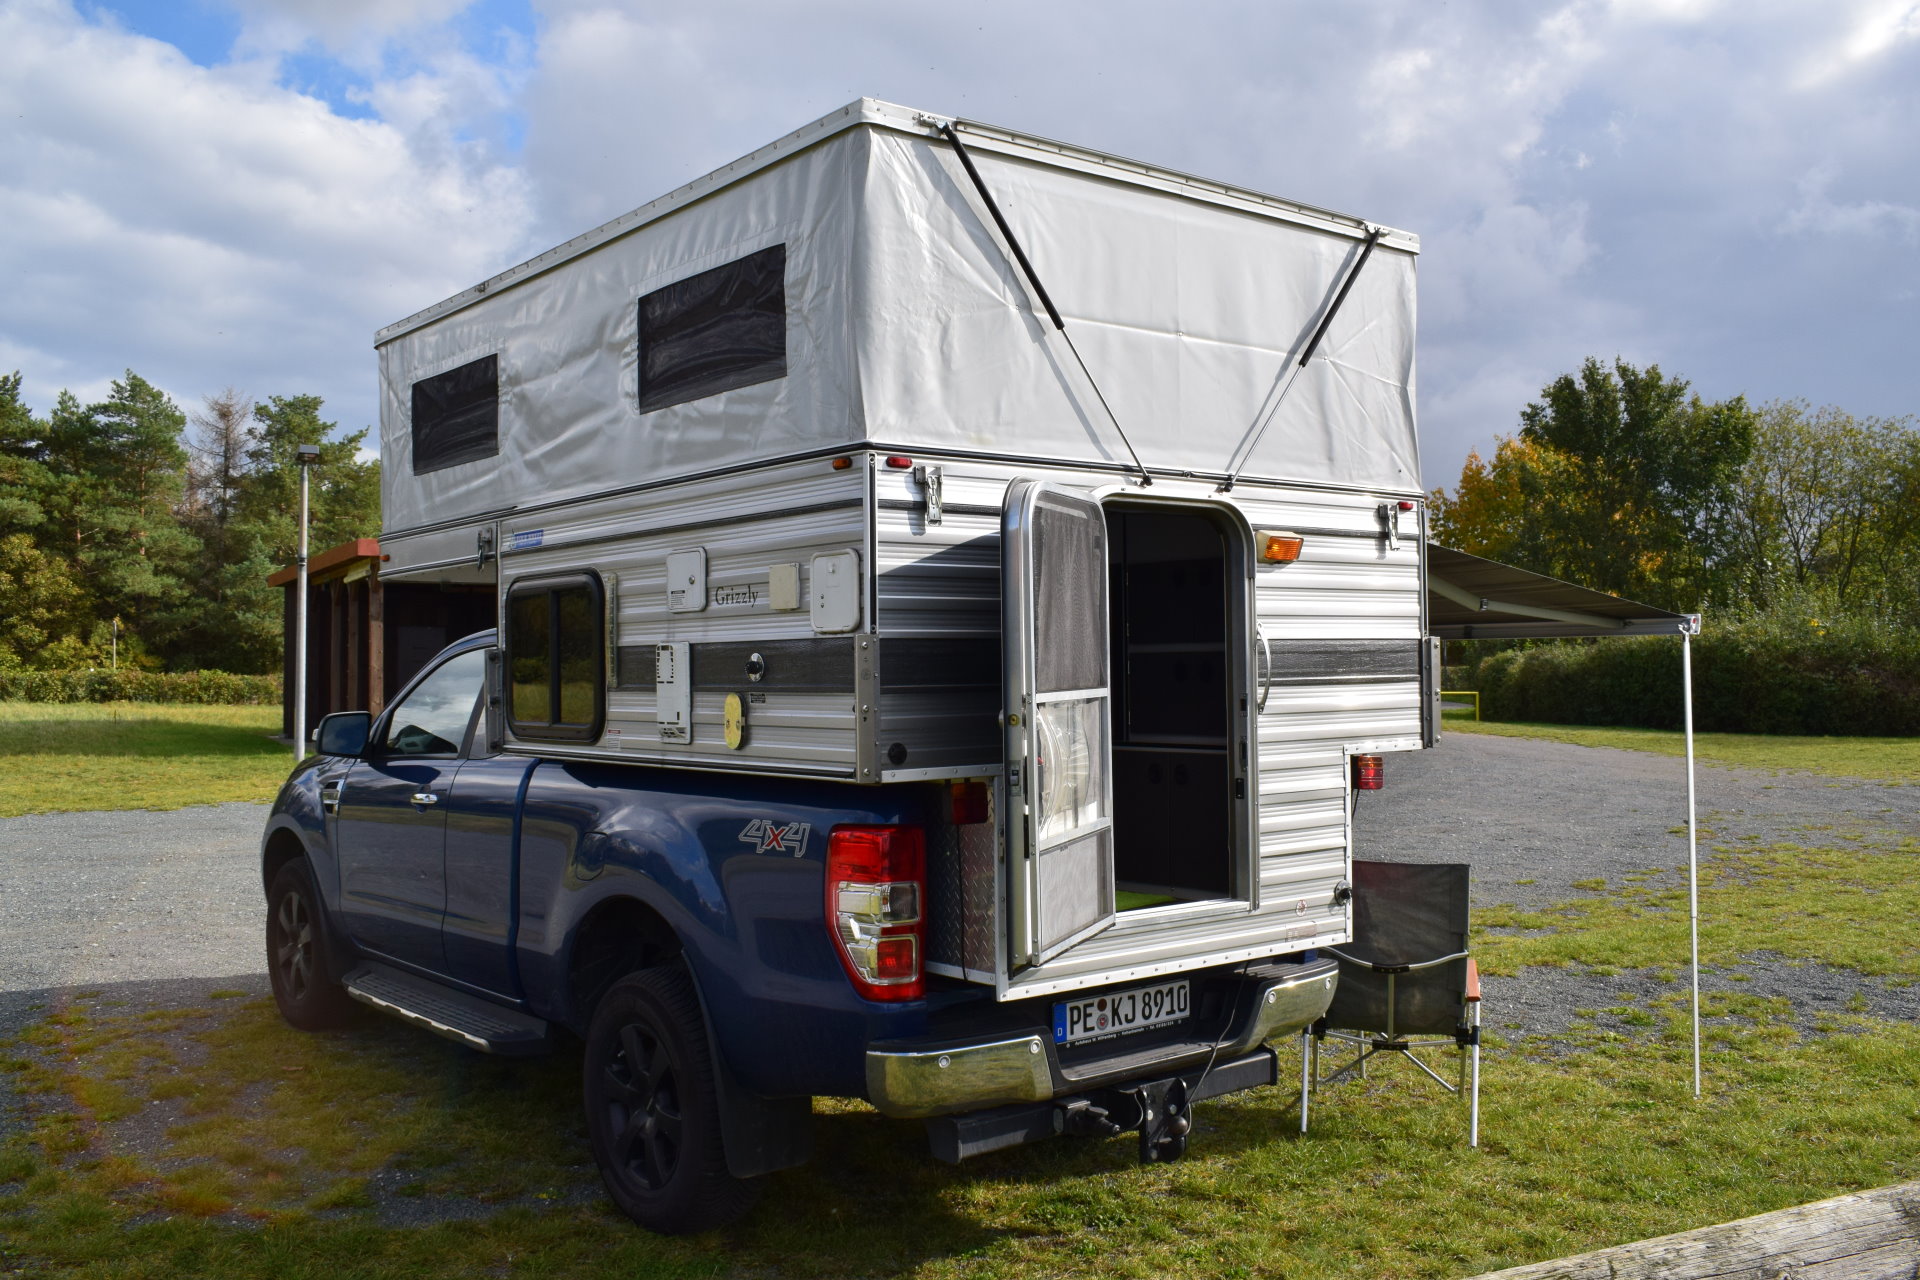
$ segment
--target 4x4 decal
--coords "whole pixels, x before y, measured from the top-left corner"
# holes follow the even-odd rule
[[[811,823],[793,822],[778,824],[762,817],[753,821],[741,831],[739,839],[755,846],[758,853],[789,853],[795,857],[804,857],[811,829]]]

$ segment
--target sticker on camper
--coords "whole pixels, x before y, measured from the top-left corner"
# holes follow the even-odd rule
[[[527,530],[509,534],[506,550],[511,551],[518,551],[536,548],[543,544],[544,536],[544,529]]]
[[[805,856],[811,824],[795,822],[776,824],[764,818],[754,820],[741,831],[739,839],[755,846],[758,853],[788,853],[795,857]]]

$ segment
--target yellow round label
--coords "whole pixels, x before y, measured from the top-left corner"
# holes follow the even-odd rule
[[[723,715],[723,728],[726,745],[731,749],[739,750],[745,742],[747,722],[746,704],[744,699],[739,693],[729,693],[725,699]]]

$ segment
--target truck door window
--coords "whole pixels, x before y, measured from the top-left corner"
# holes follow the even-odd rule
[[[466,739],[484,679],[485,657],[483,650],[460,654],[439,667],[395,708],[388,722],[384,746],[386,756],[458,756]]]
[[[507,608],[507,647],[509,723],[515,735],[525,739],[592,740],[599,737],[604,708],[603,598],[598,580],[588,574],[516,584],[509,593]]]

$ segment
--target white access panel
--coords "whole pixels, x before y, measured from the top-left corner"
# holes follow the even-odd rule
[[[706,609],[708,602],[706,553],[704,548],[671,551],[667,558],[668,607],[670,612],[698,612]]]
[[[660,741],[683,743],[691,741],[692,719],[692,689],[690,644],[685,642],[655,645],[656,712]]]
[[[815,631],[824,634],[842,634],[857,630],[861,617],[861,589],[858,552],[851,550],[817,554],[812,558],[810,601],[812,626]]]

